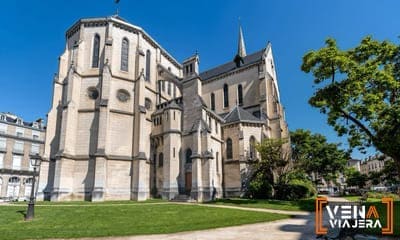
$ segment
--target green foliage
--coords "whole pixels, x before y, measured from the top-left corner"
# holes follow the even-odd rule
[[[362,188],[365,186],[367,179],[368,181],[368,176],[364,174],[362,174],[358,171],[352,167],[346,169],[345,174],[346,178],[346,182],[348,186],[356,186],[360,188]]]
[[[281,184],[276,186],[276,197],[277,199],[286,200],[295,200],[313,197],[314,196],[316,195],[316,191],[311,181],[300,180],[298,179],[294,179],[289,182],[290,183],[285,184]]]
[[[295,131],[290,133],[291,138],[292,156],[296,164],[296,168],[304,170],[307,174],[316,173],[321,176],[326,180],[334,179],[337,173],[344,170],[349,156],[349,154],[343,150],[339,149],[339,144],[328,143],[326,137],[320,134],[312,134],[309,130],[298,129]]]
[[[254,176],[254,177],[250,183],[246,194],[248,198],[262,199],[272,198],[272,186],[267,180],[267,179],[263,173],[259,172]]]
[[[391,193],[386,193],[370,191],[370,192],[367,193],[368,197],[368,198],[381,199],[384,197],[390,197],[397,201],[400,200],[400,197],[398,195]]]
[[[311,73],[314,77],[314,82],[317,87],[313,96],[309,99],[309,103],[328,116],[328,124],[332,126],[340,136],[347,135],[350,147],[358,147],[362,150],[373,145],[380,151],[394,159],[399,173],[400,171],[400,47],[388,41],[376,41],[369,36],[364,38],[357,47],[347,50],[341,50],[334,39],[327,38],[325,47],[315,51],[310,51],[304,55],[301,69],[307,73]]]
[[[389,160],[385,162],[385,164],[383,170],[381,171],[383,180],[387,182],[386,183],[390,185],[395,184],[393,185],[399,184],[399,176],[397,171],[396,170],[396,166],[394,161],[393,160]]]
[[[382,172],[370,172],[368,175],[368,180],[370,180],[372,184],[373,185],[377,185],[382,182],[382,174],[383,176]]]

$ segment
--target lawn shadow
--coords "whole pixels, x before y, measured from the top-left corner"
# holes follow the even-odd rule
[[[22,214],[25,220],[26,216],[26,210],[19,210],[15,212],[21,214]]]

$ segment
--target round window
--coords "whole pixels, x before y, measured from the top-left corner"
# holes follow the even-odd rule
[[[149,98],[145,98],[145,107],[147,110],[151,110],[152,106],[152,103],[150,99]]]
[[[87,90],[88,96],[89,98],[94,100],[98,98],[99,97],[99,93],[97,89],[98,88],[93,87],[89,87]]]
[[[123,102],[127,102],[129,100],[130,96],[129,92],[123,89],[121,89],[117,91],[117,97],[119,101]]]

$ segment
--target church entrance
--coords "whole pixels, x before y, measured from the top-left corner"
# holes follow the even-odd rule
[[[185,175],[185,193],[188,195],[190,195],[191,190],[192,186],[192,173],[190,172],[186,172]]]

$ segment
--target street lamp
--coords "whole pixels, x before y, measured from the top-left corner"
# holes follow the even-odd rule
[[[25,220],[28,221],[33,219],[34,217],[34,213],[35,189],[36,170],[37,167],[41,167],[40,166],[42,159],[40,155],[38,154],[34,154],[36,155],[31,156],[30,162],[33,167],[33,178],[31,190],[30,200],[28,204],[27,214],[26,215]]]

